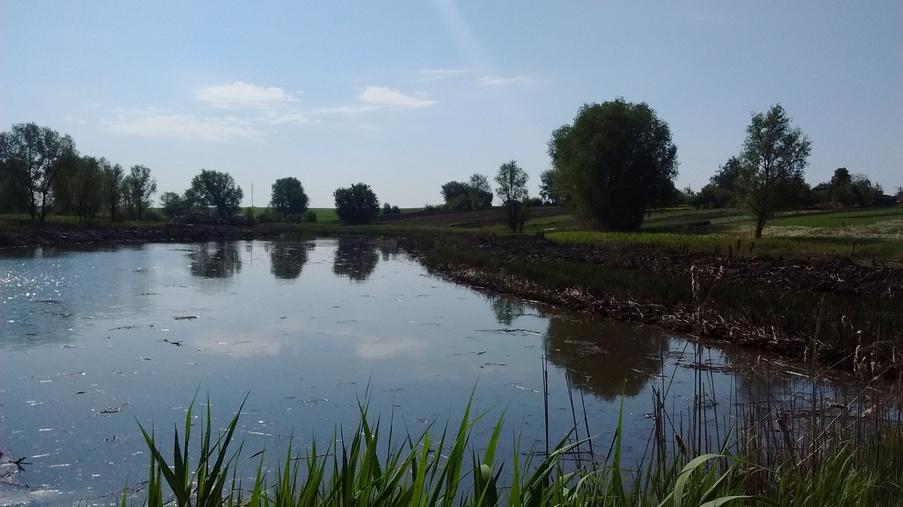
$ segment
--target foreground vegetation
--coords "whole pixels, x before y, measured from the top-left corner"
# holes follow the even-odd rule
[[[429,428],[419,435],[400,434],[397,428],[369,418],[364,401],[357,427],[351,435],[337,434],[323,447],[312,441],[304,451],[294,451],[291,441],[281,464],[271,467],[262,451],[245,458],[235,438],[241,407],[222,432],[213,433],[209,402],[199,437],[193,437],[193,403],[188,409],[181,438],[176,428],[170,456],[158,442],[153,429],[140,428],[151,455],[143,505],[213,506],[420,505],[538,506],[543,505],[678,506],[761,505],[816,506],[896,505],[903,490],[903,433],[899,424],[881,419],[888,407],[871,404],[872,415],[862,414],[863,422],[854,426],[847,417],[812,414],[795,423],[786,415],[799,407],[763,404],[769,410],[739,409],[732,414],[741,422],[709,453],[707,411],[691,408],[685,427],[665,411],[662,397],[655,397],[655,425],[642,463],[627,463],[622,457],[622,425],[620,417],[610,442],[594,441],[577,426],[555,446],[545,451],[521,449],[515,440],[511,456],[496,453],[505,423],[499,417],[487,442],[474,442],[474,429],[482,416],[473,416],[469,402],[454,433]],[[142,493],[125,488],[121,502],[124,507],[139,498]],[[863,404],[853,399],[847,408],[861,410]],[[702,430],[705,423],[705,440],[696,439],[694,433]],[[608,450],[605,456],[596,456],[593,447]],[[776,431],[760,431],[778,420]],[[256,462],[256,472],[249,472],[247,463]]]

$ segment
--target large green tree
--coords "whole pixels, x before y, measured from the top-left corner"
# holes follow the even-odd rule
[[[8,191],[19,195],[29,212],[33,221],[38,219],[43,222],[53,203],[54,180],[72,161],[75,150],[74,142],[70,136],[60,134],[54,130],[31,123],[14,124],[9,131],[0,133],[0,169],[4,174],[4,183],[9,187]]]
[[[283,216],[291,214],[301,214],[307,211],[309,200],[300,181],[296,178],[292,177],[284,177],[276,180],[272,186],[272,192],[270,206]]]
[[[672,182],[677,173],[677,150],[672,141],[669,127],[646,103],[630,103],[621,98],[599,104],[585,104],[579,111],[573,123],[555,130],[549,143],[549,149],[560,190],[567,198],[577,216],[592,223],[596,227],[609,230],[634,230],[640,228],[647,206],[661,199],[673,186]]]
[[[218,217],[224,220],[230,220],[238,209],[243,196],[243,191],[235,182],[232,176],[225,172],[210,170],[201,170],[201,173],[194,177],[191,184],[192,194],[198,198],[203,205],[214,207]]]
[[[365,224],[370,222],[379,214],[379,202],[375,194],[369,185],[362,183],[358,183],[345,188],[339,188],[335,190],[334,196],[337,215],[342,222],[350,224]]]
[[[142,220],[145,212],[153,203],[152,196],[157,190],[156,180],[151,175],[151,171],[148,167],[141,165],[135,165],[130,168],[129,174],[123,178],[124,199],[126,206],[132,215],[139,220]]]
[[[498,185],[495,192],[501,200],[505,213],[507,224],[512,231],[519,232],[523,230],[526,214],[526,201],[528,197],[527,185],[528,177],[527,173],[519,167],[516,161],[512,160],[501,165],[498,170],[495,180]]]
[[[811,148],[811,143],[801,130],[791,125],[791,119],[782,106],[778,103],[766,112],[754,114],[747,128],[747,133],[740,158],[742,166],[738,180],[738,194],[745,205],[754,215],[756,221],[755,230],[755,238],[761,238],[764,227],[768,219],[774,216],[776,211],[793,207],[799,195],[799,189],[803,181],[803,173]]]

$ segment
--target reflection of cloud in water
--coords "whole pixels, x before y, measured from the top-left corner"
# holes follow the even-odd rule
[[[269,251],[271,263],[271,272],[277,279],[291,280],[299,277],[304,266],[308,261],[309,252],[314,249],[314,244],[309,242],[295,241],[274,241],[266,245]]]
[[[281,319],[264,333],[259,329],[226,330],[205,328],[200,333],[189,328],[177,334],[185,337],[185,346],[207,353],[222,354],[237,358],[249,358],[263,356],[274,356],[284,352],[292,346],[297,346],[302,343],[302,331],[306,333],[307,326],[303,318],[295,317],[287,319]],[[206,325],[202,320],[199,325]]]
[[[668,348],[668,336],[660,329],[648,326],[632,326],[619,322],[608,321],[574,320],[551,316],[545,340],[546,352],[551,362],[569,371],[574,384],[607,400],[612,400],[622,395],[633,396],[638,395],[653,376],[660,373],[662,368],[661,353]]]
[[[242,267],[242,261],[236,243],[231,241],[219,241],[196,245],[193,252],[189,253],[190,261],[190,271],[192,275],[205,278],[228,278],[240,272]]]
[[[368,239],[352,237],[339,237],[337,243],[333,265],[333,272],[337,275],[344,276],[356,282],[365,282],[373,272],[379,260],[374,243]]]
[[[410,338],[399,337],[388,339],[369,336],[358,336],[359,341],[354,346],[355,352],[361,359],[368,360],[388,359],[404,356],[417,356],[426,349],[426,345],[423,341]]]

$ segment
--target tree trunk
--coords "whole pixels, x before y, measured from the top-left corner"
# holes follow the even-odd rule
[[[766,220],[766,216],[763,214],[757,215],[757,220],[755,234],[755,239],[761,239]]]

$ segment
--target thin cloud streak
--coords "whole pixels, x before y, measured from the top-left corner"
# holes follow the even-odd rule
[[[297,102],[298,98],[286,92],[281,87],[255,85],[241,80],[226,84],[208,86],[197,90],[194,95],[197,100],[219,108],[246,107],[263,107],[280,106],[293,102]]]
[[[530,84],[536,81],[532,76],[513,76],[507,77],[491,75],[492,76],[481,76],[478,80],[478,85],[485,87],[500,87],[517,86]]]
[[[259,136],[248,120],[234,117],[201,117],[191,114],[177,113],[150,108],[141,110],[117,111],[114,117],[102,121],[102,125],[111,133],[151,137],[163,137],[184,140],[193,140],[213,142],[222,142],[233,139],[260,140]]]
[[[367,86],[359,96],[359,100],[364,104],[383,108],[390,108],[407,109],[427,107],[434,105],[436,101],[412,95],[410,95],[386,87],[376,86]]]

